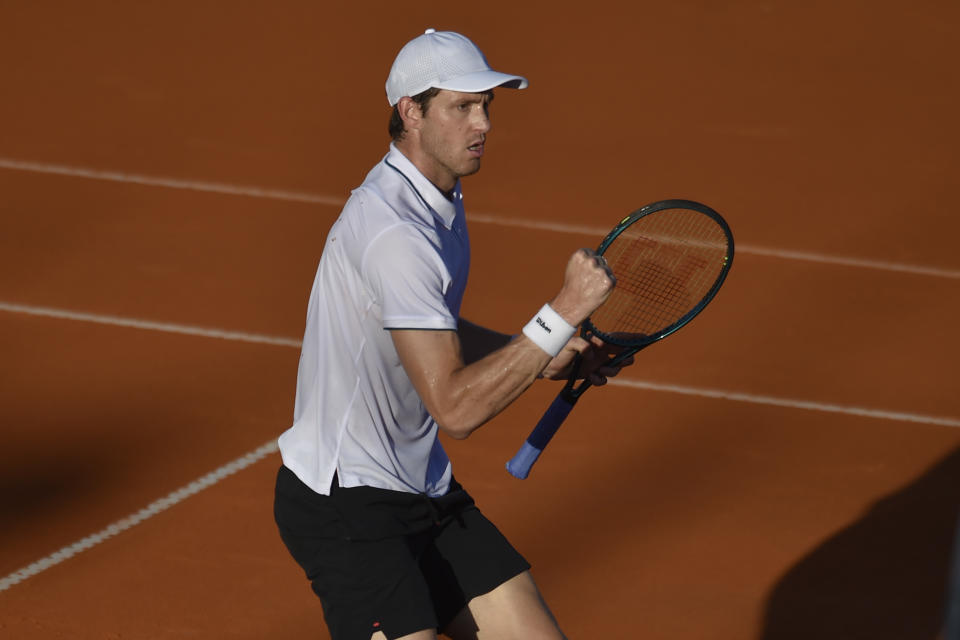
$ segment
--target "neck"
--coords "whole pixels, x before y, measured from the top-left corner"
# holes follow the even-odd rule
[[[394,142],[394,146],[448,199],[452,199],[452,194],[458,178],[442,167],[430,156],[423,151],[422,147],[414,142],[412,136],[408,135],[400,140]]]

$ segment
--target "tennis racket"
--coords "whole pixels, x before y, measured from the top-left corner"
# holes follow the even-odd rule
[[[586,340],[595,335],[605,342],[623,348],[606,364],[615,366],[642,349],[672,334],[692,320],[714,297],[729,272],[734,254],[734,241],[728,225],[718,213],[703,204],[686,200],[664,200],[647,205],[626,217],[610,232],[597,249],[597,253],[605,258],[616,279],[616,285],[609,297],[581,326],[581,334]],[[515,456],[506,465],[509,472],[519,480],[527,477],[533,465],[581,396],[592,384],[586,377],[576,386],[581,361],[578,355],[566,384]]]

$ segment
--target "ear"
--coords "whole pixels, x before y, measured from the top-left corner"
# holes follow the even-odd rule
[[[399,114],[404,123],[404,127],[407,131],[416,130],[420,128],[423,117],[423,114],[420,105],[415,102],[412,98],[406,96],[399,99],[397,106]]]

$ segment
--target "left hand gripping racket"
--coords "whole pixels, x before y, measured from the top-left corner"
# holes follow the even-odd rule
[[[605,342],[623,348],[606,365],[615,366],[647,346],[670,335],[688,323],[712,300],[729,272],[734,254],[734,241],[728,225],[718,213],[703,204],[686,200],[664,200],[647,205],[626,217],[608,234],[597,250],[606,260],[616,279],[616,286],[606,302],[581,325],[581,335],[586,339],[594,335]],[[586,377],[576,386],[581,360],[578,356],[567,382],[518,452],[506,465],[509,472],[518,479],[526,478],[535,462],[568,415],[579,398],[592,385]]]

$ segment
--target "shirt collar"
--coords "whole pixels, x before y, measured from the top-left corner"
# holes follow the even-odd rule
[[[421,198],[430,208],[442,222],[447,229],[451,228],[456,217],[458,209],[462,206],[461,182],[457,181],[452,192],[452,200],[447,198],[435,185],[428,180],[404,154],[391,142],[390,150],[385,158],[385,162],[404,176],[409,184],[415,189]]]

